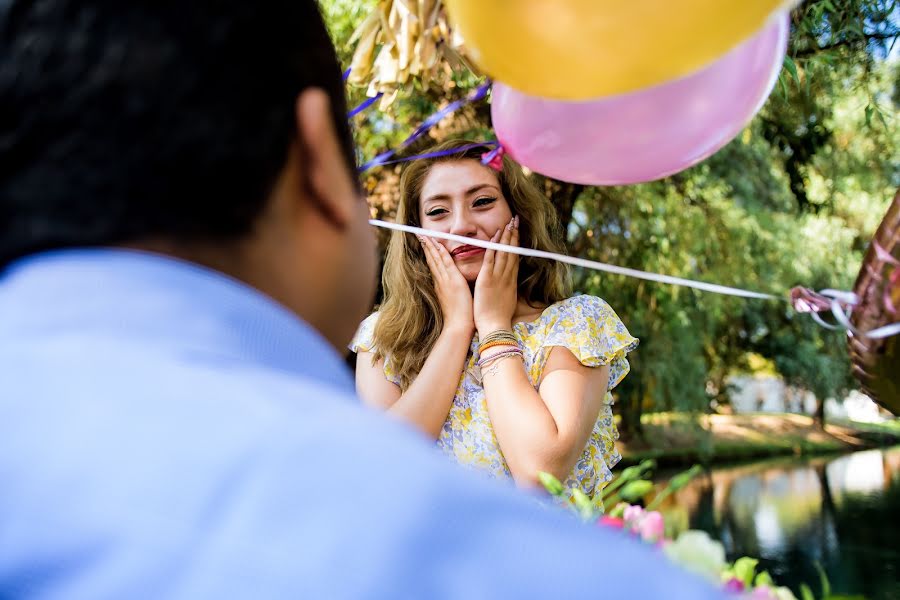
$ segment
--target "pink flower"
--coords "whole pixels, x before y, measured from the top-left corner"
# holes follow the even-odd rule
[[[644,510],[641,506],[633,505],[629,505],[624,509],[623,516],[624,522],[630,526],[636,525],[638,521],[640,521],[644,515]]]
[[[728,580],[724,586],[724,591],[731,593],[738,593],[744,591],[745,587],[744,583],[736,577],[733,577],[729,580]]]
[[[655,542],[663,538],[665,529],[663,516],[658,511],[651,511],[645,513],[638,524],[638,530],[642,539],[647,542]]]
[[[599,523],[600,525],[607,526],[619,529],[623,529],[625,524],[623,520],[618,518],[608,516],[604,516],[600,518]]]
[[[763,585],[755,587],[746,597],[745,595],[746,600],[777,600],[777,598],[769,586]]]

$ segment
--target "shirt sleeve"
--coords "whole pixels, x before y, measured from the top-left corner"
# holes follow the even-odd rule
[[[546,361],[546,356],[552,347],[566,347],[584,365],[589,367],[610,366],[608,390],[612,390],[629,373],[630,367],[626,355],[638,346],[639,340],[631,335],[614,310],[603,300],[595,296],[579,295],[560,305],[548,326],[545,339],[542,345],[546,350],[541,360]]]
[[[367,317],[360,325],[349,347],[350,350],[355,353],[364,352],[372,352],[375,350],[374,335],[374,331],[378,318],[378,313],[376,312]]]
[[[365,319],[360,326],[349,347],[351,351],[356,353],[363,352],[375,352],[377,348],[375,343],[374,334],[375,327],[377,323],[379,313],[376,312]],[[386,379],[392,383],[400,386],[400,379],[393,368],[391,363],[390,356],[385,356],[383,363],[383,372]]]

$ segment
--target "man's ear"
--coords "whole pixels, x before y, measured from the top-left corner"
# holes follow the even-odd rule
[[[359,201],[357,189],[353,182],[334,126],[329,97],[326,92],[318,88],[308,88],[299,94],[296,103],[296,118],[301,162],[299,166],[303,183],[314,208],[339,229],[344,229],[349,225],[354,214],[355,203]]]

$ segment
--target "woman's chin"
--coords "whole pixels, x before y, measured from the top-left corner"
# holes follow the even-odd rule
[[[480,263],[477,265],[466,265],[460,266],[460,271],[463,276],[469,284],[474,284],[476,282],[480,269]]]

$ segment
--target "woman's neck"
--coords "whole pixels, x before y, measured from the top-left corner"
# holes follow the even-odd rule
[[[523,322],[529,322],[538,318],[546,307],[542,305],[533,306],[529,305],[526,299],[522,297],[519,297],[512,319],[512,323]]]

